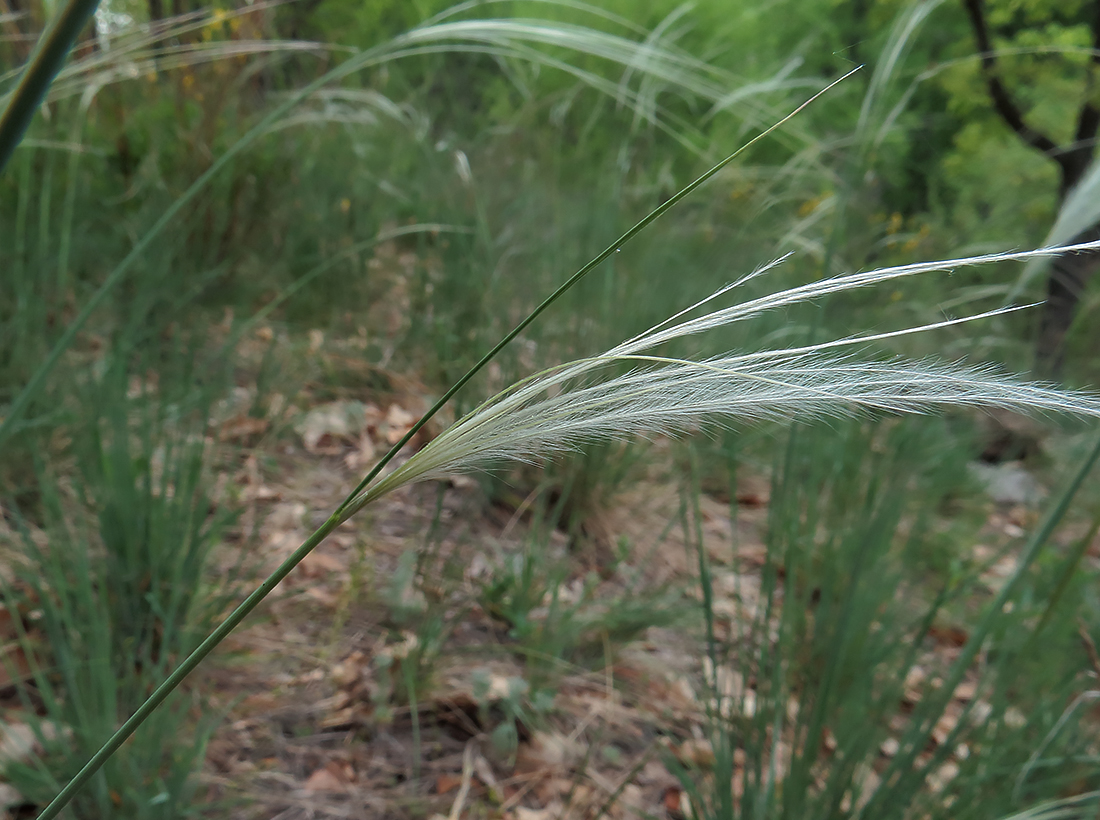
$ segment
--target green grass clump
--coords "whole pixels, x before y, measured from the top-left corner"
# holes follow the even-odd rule
[[[39,749],[35,759],[6,760],[5,777],[28,802],[42,804],[114,730],[119,719],[132,712],[166,671],[193,649],[233,595],[234,573],[211,574],[210,551],[225,535],[233,517],[224,502],[209,497],[210,447],[203,436],[210,405],[195,390],[173,394],[171,385],[146,382],[147,369],[136,377],[116,359],[104,372],[91,374],[80,388],[79,412],[68,417],[77,469],[67,477],[39,458],[33,505],[22,511],[22,538],[5,546],[15,558],[4,596],[9,611],[29,620],[19,631],[17,644],[31,672],[16,686]],[[197,785],[193,776],[203,763],[206,737],[213,726],[201,693],[180,693],[96,779],[73,807],[77,817],[173,818],[193,815]],[[189,741],[176,737],[186,730]]]
[[[651,626],[668,626],[685,620],[686,606],[675,590],[646,588],[640,579],[629,579],[622,589],[605,586],[596,572],[589,572],[580,577],[571,577],[571,563],[555,553],[545,539],[526,544],[523,552],[505,555],[480,584],[476,599],[482,609],[505,627],[510,647],[525,662],[529,683],[536,694],[544,689],[551,693],[564,669],[580,669],[614,662],[608,654],[642,635]],[[608,566],[603,569],[609,576],[616,567]]]
[[[1033,561],[1097,456],[1095,447],[1023,553],[1011,581],[995,597],[975,589],[976,576],[964,571],[930,585],[913,572],[913,564],[934,540],[945,498],[965,490],[967,446],[935,423],[889,421],[794,428],[773,474],[766,541],[768,549],[759,595],[730,624],[717,623],[711,608],[714,577],[701,544],[699,552],[708,626],[709,739],[715,755],[712,771],[692,773],[678,766],[696,815],[705,818],[838,816],[875,817],[942,816],[993,817],[1097,787],[1092,731],[1065,731],[1063,714],[1080,690],[1084,665],[1063,647],[1039,646],[1038,605],[1026,593]],[[938,651],[936,634],[952,623],[965,623],[961,650]],[[1077,606],[1059,607],[1051,634],[1074,635]],[[959,606],[975,597],[983,609],[976,621]]]

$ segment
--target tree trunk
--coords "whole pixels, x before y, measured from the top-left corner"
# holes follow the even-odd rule
[[[1042,309],[1039,334],[1036,347],[1036,371],[1043,378],[1060,379],[1065,355],[1065,339],[1076,315],[1077,307],[1090,279],[1100,266],[1100,253],[1093,251],[1064,254],[1052,261],[1047,282],[1047,297]],[[1073,242],[1078,243],[1100,240],[1100,226],[1095,226],[1075,237]]]
[[[1059,379],[1064,365],[1066,336],[1075,318],[1078,305],[1092,276],[1100,267],[1100,251],[1087,251],[1062,255],[1052,260],[1047,281],[1047,297],[1043,305],[1037,342],[1035,370],[1042,378]],[[1063,205],[1071,192],[1083,178],[1093,157],[1093,147],[1090,140],[1056,156],[1062,173],[1059,194],[1059,207]],[[1100,240],[1100,225],[1095,225],[1072,239],[1071,244]]]

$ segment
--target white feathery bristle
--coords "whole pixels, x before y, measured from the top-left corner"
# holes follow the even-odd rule
[[[901,277],[983,263],[1033,258],[1062,252],[1100,248],[1099,241],[1060,249],[998,254],[902,266],[840,276],[807,284],[679,321],[685,314],[717,299],[784,260],[775,261],[599,356],[560,365],[511,386],[448,428],[398,469],[369,486],[355,503],[356,508],[403,484],[483,467],[499,460],[533,460],[595,439],[682,433],[707,420],[728,424],[753,421],[807,419],[876,411],[895,413],[928,413],[951,407],[998,408],[1024,413],[1053,413],[1100,418],[1100,395],[1062,390],[1001,375],[989,367],[931,361],[860,361],[834,353],[840,348],[961,323],[1018,309],[1006,308],[959,319],[863,337],[850,337],[810,346],[722,356],[701,361],[671,359],[644,353],[663,343],[741,321],[769,310]],[[632,371],[599,381],[594,374],[611,363],[633,363]]]

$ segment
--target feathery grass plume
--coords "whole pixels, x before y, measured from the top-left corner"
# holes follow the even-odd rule
[[[1100,418],[1100,395],[1066,391],[1001,375],[989,367],[931,361],[861,361],[834,353],[837,349],[1000,315],[1020,308],[1003,308],[972,316],[874,335],[850,337],[809,346],[720,356],[699,361],[677,359],[646,353],[665,343],[738,322],[770,310],[897,278],[977,264],[1013,260],[1100,247],[1096,241],[1059,249],[997,254],[893,267],[829,278],[715,310],[695,318],[676,321],[778,265],[786,256],[727,286],[649,330],[600,355],[552,368],[510,387],[462,418],[396,470],[366,487],[346,511],[349,516],[368,503],[404,484],[480,467],[499,460],[529,460],[594,439],[635,435],[681,433],[707,419],[727,422],[818,418],[868,411],[923,413],[947,407],[998,408],[1025,413],[1054,413]],[[635,365],[628,373],[603,380],[593,377],[601,369],[620,362]]]

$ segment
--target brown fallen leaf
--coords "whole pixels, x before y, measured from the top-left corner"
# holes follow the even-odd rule
[[[770,500],[770,481],[762,476],[750,475],[746,476],[738,476],[735,499],[738,505],[748,507],[762,507],[768,504]]]
[[[267,419],[248,416],[243,414],[231,417],[220,425],[218,436],[219,440],[225,442],[231,442],[236,441],[241,442],[260,437],[267,431],[269,424]]]
[[[716,759],[711,743],[705,739],[689,738],[682,743],[677,751],[677,758],[685,765],[702,769],[709,769],[714,766]]]
[[[339,604],[338,597],[318,587],[310,587],[305,592],[306,595],[319,603],[323,606],[330,609],[336,609]]]
[[[246,502],[257,501],[268,501],[281,500],[282,496],[280,492],[266,485],[261,484],[257,486],[249,486],[245,488],[242,494],[242,500]]]
[[[442,774],[437,777],[435,787],[436,793],[441,795],[446,794],[458,788],[462,782],[462,778],[460,775]]]
[[[389,426],[399,428],[403,427],[407,429],[417,420],[414,414],[395,403],[389,407],[385,420]]]
[[[318,769],[311,774],[303,786],[306,791],[315,792],[347,792],[351,784],[350,769],[346,764],[341,764],[336,761],[330,761],[323,767]]]
[[[572,800],[575,805],[583,805],[586,796],[577,792],[584,784],[575,784],[573,778],[561,777],[545,777],[538,780],[531,793],[544,805],[572,793]]]
[[[956,688],[953,694],[955,699],[964,702],[968,702],[975,697],[977,690],[977,684],[973,681],[962,681]]]
[[[570,765],[584,754],[585,749],[581,743],[561,733],[536,731],[532,736],[529,742],[522,744],[517,753],[516,766],[517,771],[535,771],[546,768],[562,768]]]
[[[295,429],[301,437],[306,450],[312,454],[332,455],[342,453],[345,444],[356,440],[361,436],[367,425],[367,407],[358,401],[336,401],[320,405],[311,409],[295,425]]]
[[[961,647],[966,643],[969,638],[969,632],[961,627],[946,625],[933,625],[929,630],[929,635],[942,645],[953,647]]]
[[[634,783],[629,783],[622,788],[618,800],[611,807],[611,812],[613,816],[628,818],[638,817],[638,812],[644,811],[645,801],[642,789]]]
[[[246,715],[254,715],[267,713],[274,709],[278,703],[278,699],[272,691],[262,691],[246,696],[241,702],[237,712]]]
[[[638,782],[645,785],[667,787],[679,787],[679,782],[677,778],[669,772],[665,765],[659,760],[651,760],[645,764],[636,778]]]
[[[926,779],[932,792],[938,794],[946,789],[959,773],[960,769],[958,765],[952,761],[946,761],[937,769],[927,775]]]
[[[7,687],[19,681],[27,680],[33,675],[24,649],[19,643],[14,641],[0,647],[0,687]]]
[[[316,578],[332,573],[346,572],[348,568],[347,563],[340,558],[324,552],[314,551],[305,557],[300,563],[300,572],[307,577]]]
[[[396,404],[392,404],[387,413],[384,423],[385,427],[384,438],[389,445],[394,445],[406,434],[416,420],[413,414]]]
[[[0,810],[6,810],[10,808],[15,808],[26,802],[21,793],[11,785],[3,782],[0,786]]]
[[[665,789],[663,797],[663,802],[666,812],[673,818],[680,818],[684,816],[681,810],[682,789],[675,786],[671,786]]]
[[[344,463],[349,469],[358,471],[372,464],[375,460],[377,452],[374,442],[369,432],[363,432],[352,449],[344,458]]]
[[[43,753],[40,738],[49,741],[61,735],[68,737],[73,733],[67,728],[59,733],[56,724],[43,720],[38,726],[38,730],[26,723],[5,723],[0,726],[0,765],[26,762]]]
[[[937,745],[943,745],[958,725],[961,710],[958,704],[952,703],[946,709],[936,722],[932,732],[932,737]]]
[[[516,807],[513,811],[514,820],[556,820],[561,814],[555,813],[557,807],[550,807],[542,809],[534,809],[523,807]]]
[[[349,655],[332,667],[331,674],[333,680],[339,687],[353,687],[359,682],[363,675],[369,668],[369,662],[367,656],[360,650],[353,650]]]

